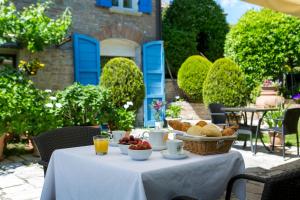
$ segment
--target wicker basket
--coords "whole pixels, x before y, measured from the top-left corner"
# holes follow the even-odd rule
[[[184,149],[193,153],[201,155],[207,155],[218,154],[227,153],[231,148],[233,142],[237,139],[237,135],[228,136],[220,137],[201,137],[183,136],[177,135],[176,138],[184,141]]]

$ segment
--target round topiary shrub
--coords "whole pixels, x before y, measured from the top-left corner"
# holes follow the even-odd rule
[[[213,65],[206,78],[203,85],[203,99],[206,106],[212,103],[221,103],[228,107],[235,106],[242,106],[246,104],[247,97],[246,93],[247,89],[246,88],[246,84],[244,74],[238,65],[237,66],[234,62],[227,58],[221,58],[216,61]]]
[[[132,60],[125,58],[114,58],[107,62],[107,63],[102,70],[101,80],[100,82],[101,86],[110,90],[111,92],[112,100],[115,106],[120,107],[124,105],[129,101],[133,102],[133,107],[136,111],[140,107],[143,101],[145,94],[145,89],[143,79],[143,75],[141,71],[136,64]]]
[[[193,55],[195,56],[191,56],[187,59],[185,61],[181,66],[178,72],[178,86],[186,93],[190,100],[195,101],[202,101],[202,93],[203,83],[212,65],[210,61],[203,57],[198,55]]]

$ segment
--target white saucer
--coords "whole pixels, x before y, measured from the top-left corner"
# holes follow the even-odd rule
[[[184,159],[188,157],[185,150],[184,152],[183,150],[183,153],[177,154],[168,154],[170,153],[166,150],[163,150],[161,153],[164,158],[174,160]]]
[[[113,141],[114,140],[110,140],[109,145],[109,146],[114,147],[118,147],[118,143]]]
[[[165,146],[152,146],[152,150],[155,151],[161,151],[167,149],[167,147]]]

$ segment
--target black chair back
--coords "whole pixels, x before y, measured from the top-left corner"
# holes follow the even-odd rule
[[[211,117],[212,123],[217,124],[226,124],[226,116],[225,112],[220,109],[224,107],[224,105],[222,104],[216,103],[212,103],[211,105],[210,103],[208,107],[211,114]]]
[[[300,108],[290,108],[292,109],[287,109],[285,112],[283,122],[284,133],[287,134],[293,134],[298,133],[298,122],[300,115]]]
[[[86,126],[76,126],[74,127],[66,127],[53,130],[43,133],[38,136],[33,138],[34,141],[37,147],[40,154],[41,158],[42,161],[48,163],[53,152],[53,151],[57,149],[68,148],[83,146],[92,145],[93,143],[93,136],[97,135],[101,132],[99,128],[90,127]]]
[[[274,176],[267,180],[264,186],[264,189],[262,195],[262,200],[283,200],[281,199],[295,200],[300,198],[300,171],[299,169],[295,169],[295,170],[277,175]]]

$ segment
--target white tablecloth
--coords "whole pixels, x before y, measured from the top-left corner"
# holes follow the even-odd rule
[[[96,157],[93,146],[82,147],[56,150],[52,156],[48,168],[43,188],[41,200],[67,200],[69,199],[76,200],[168,200],[179,195],[185,195],[194,197],[203,200],[214,200],[220,197],[226,188],[227,183],[230,178],[235,175],[244,172],[245,168],[243,158],[239,152],[233,151],[226,154],[207,156],[201,156],[189,153],[187,159],[181,160],[167,160],[162,158],[160,152],[153,152],[149,160],[145,161],[132,161],[129,156],[121,155],[117,147],[110,147],[108,155]],[[240,199],[245,199],[245,183],[241,181],[234,186],[234,191]]]

